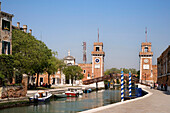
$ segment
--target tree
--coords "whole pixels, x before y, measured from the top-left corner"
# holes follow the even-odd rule
[[[37,79],[36,86],[38,86],[39,77],[39,73],[42,73],[48,66],[48,60],[52,57],[52,53],[50,49],[41,41],[38,40],[33,36],[30,34],[22,32],[24,31],[18,30],[14,30],[12,31],[13,35],[13,50],[14,60],[15,68],[22,74],[26,73],[24,74],[32,75],[36,73],[37,73]]]
[[[138,70],[137,73],[138,77],[137,75],[137,78],[140,79],[140,70]]]
[[[12,55],[6,55],[2,54],[1,56],[0,54],[0,78],[3,80],[5,77],[9,82],[10,80],[10,84],[12,81],[13,73],[14,69],[13,71],[14,65],[14,59]]]
[[[106,74],[104,75],[109,75],[111,72],[111,74],[114,73],[121,73],[121,69],[113,68],[109,69],[107,69],[104,73]],[[136,74],[137,73],[136,69],[132,68],[129,69],[123,68],[123,72],[126,74],[130,73],[128,72],[131,71],[131,73]]]
[[[58,62],[57,66],[60,72],[60,79],[61,77],[61,73],[64,69],[66,66],[66,65],[63,60],[58,60]],[[60,82],[61,84],[61,79]]]
[[[83,71],[81,68],[82,67],[76,66],[68,66],[64,68],[63,72],[66,76],[66,78],[70,78],[72,82],[72,87],[73,85],[73,80],[79,80],[83,78],[82,70]]]
[[[2,86],[4,81],[5,76],[3,75],[1,71],[0,72],[0,86]]]
[[[60,62],[61,61],[54,56],[53,56],[49,59],[48,60],[48,65],[45,70],[48,74],[48,84],[50,84],[50,75],[58,71],[59,67],[58,66]]]
[[[38,49],[36,53],[34,54],[37,55],[33,58],[35,59],[34,62],[33,69],[36,74],[37,72],[37,77],[36,86],[38,86],[39,80],[39,74],[44,72],[44,71],[48,66],[48,58],[49,60],[52,55],[52,53],[50,49],[48,49],[48,48],[42,41],[38,41],[37,44],[40,46],[37,46],[37,50]]]

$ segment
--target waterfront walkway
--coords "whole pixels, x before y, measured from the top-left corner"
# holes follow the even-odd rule
[[[170,113],[170,92],[166,92],[158,90],[153,89],[149,89],[149,87],[142,88],[148,91],[149,91],[149,95],[148,93],[146,96],[134,99],[135,100],[126,101],[122,103],[121,102],[114,104],[106,106],[101,107],[94,109],[82,112],[83,113]]]

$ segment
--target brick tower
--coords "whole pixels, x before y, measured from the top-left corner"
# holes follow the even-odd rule
[[[143,42],[141,46],[141,52],[139,53],[140,63],[140,82],[143,83],[148,83],[153,82],[152,66],[152,62],[153,52],[151,52],[151,42],[147,42],[147,29],[146,31],[146,42]]]
[[[92,78],[100,77],[104,75],[104,60],[105,52],[103,50],[103,43],[101,42],[99,42],[99,31],[98,33],[98,42],[94,42],[94,49],[91,53],[92,57]]]

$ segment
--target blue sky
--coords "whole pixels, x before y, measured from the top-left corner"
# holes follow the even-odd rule
[[[84,40],[87,44],[87,60],[89,64],[91,61],[91,52],[93,49],[93,42],[97,42],[97,30],[99,27],[100,41],[104,43],[105,59],[105,70],[113,67],[120,68],[122,67],[127,68],[134,68],[139,69],[139,53],[141,50],[141,43],[145,41],[145,27],[149,28],[148,29],[148,41],[152,43],[152,50],[154,53],[153,60],[153,64],[156,64],[157,59],[160,55],[170,44],[170,0],[1,0],[1,10],[13,14],[14,14],[13,25],[15,25],[18,21],[23,25],[28,25],[28,29],[33,29],[33,34],[36,38],[45,42],[49,48],[53,50],[58,52],[58,57],[62,58],[67,55],[67,51],[71,49],[71,55],[75,57],[77,63],[82,63],[83,51],[82,43]]]

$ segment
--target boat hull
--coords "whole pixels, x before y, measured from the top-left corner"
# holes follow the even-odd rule
[[[53,95],[51,94],[46,97],[38,98],[30,97],[29,100],[31,102],[35,102],[33,103],[40,102],[44,102],[49,101],[51,96]]]
[[[72,97],[76,97],[80,94],[76,93],[65,93],[67,96]]]
[[[65,94],[55,94],[54,96],[57,98],[66,98],[68,96]]]

